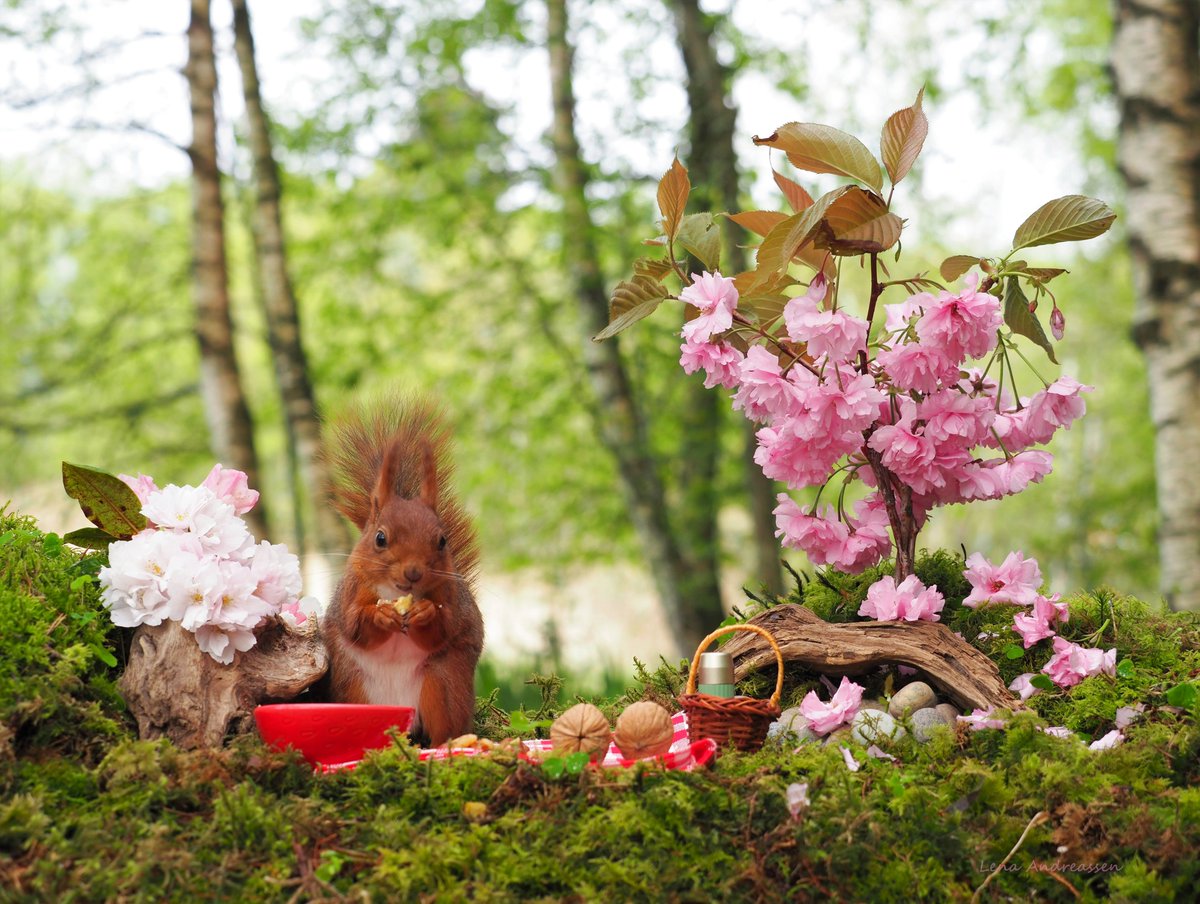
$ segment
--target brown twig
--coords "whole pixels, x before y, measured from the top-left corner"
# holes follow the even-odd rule
[[[1021,846],[1029,833],[1033,828],[1049,819],[1049,813],[1045,811],[1039,811],[1030,821],[1008,854],[992,871],[975,891],[971,899],[971,904],[977,904],[984,889],[997,874],[1002,871]]]

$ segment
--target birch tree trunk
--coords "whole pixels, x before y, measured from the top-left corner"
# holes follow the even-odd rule
[[[297,303],[289,275],[281,211],[282,189],[271,140],[269,121],[262,103],[250,17],[246,0],[232,0],[236,54],[241,74],[249,141],[252,154],[255,202],[252,224],[258,271],[272,357],[282,399],[289,456],[295,462],[301,488],[296,488],[296,505],[311,518],[316,549],[325,552],[344,550],[350,539],[345,526],[333,507],[328,476],[319,456],[320,430],[316,405],[303,344]]]
[[[251,416],[242,389],[234,348],[225,248],[224,213],[217,156],[215,99],[217,82],[208,0],[192,0],[188,36],[188,56],[185,73],[189,89],[193,134],[189,155],[192,163],[193,237],[193,289],[196,318],[195,329],[199,344],[201,393],[213,452],[222,463],[245,472],[252,487],[260,487]],[[261,503],[244,516],[252,532],[260,539],[267,536],[265,508]]]
[[[1200,7],[1195,0],[1116,0],[1111,63],[1120,111],[1118,166],[1126,186],[1127,224],[1137,298],[1133,335],[1146,357],[1156,442],[1155,458],[1160,525],[1159,534],[1162,592],[1173,609],[1200,609],[1200,409],[1200,37]]]
[[[549,57],[554,111],[553,134],[558,188],[563,204],[563,245],[572,288],[580,306],[583,356],[591,386],[598,400],[600,438],[616,460],[627,507],[651,569],[666,616],[681,651],[690,654],[702,638],[724,617],[712,559],[686,557],[668,515],[667,501],[658,463],[651,453],[644,420],[615,339],[596,344],[591,338],[608,324],[608,299],[586,198],[587,181],[575,131],[575,101],[572,83],[572,51],[569,43],[566,0],[547,0]]]
[[[730,74],[717,58],[712,25],[695,0],[669,0],[676,23],[677,37],[686,71],[689,108],[689,149],[687,163],[693,187],[690,200],[698,211],[739,210],[739,179],[735,140],[737,112],[729,95]],[[773,595],[783,594],[783,580],[779,545],[775,536],[775,485],[752,460],[757,443],[753,424],[744,421],[744,434],[748,449],[743,460],[754,541],[756,575]],[[704,413],[703,423],[710,442],[706,450],[694,450],[713,459],[708,473],[715,477],[715,461],[719,446],[715,439],[726,400],[721,394],[703,388],[700,382],[693,379],[692,409]],[[746,255],[740,243],[746,239],[743,229],[728,221],[723,226],[722,258],[728,275],[746,269]],[[716,524],[716,497],[712,494],[708,513],[697,512],[698,523]],[[710,541],[715,548],[717,540],[714,534]]]

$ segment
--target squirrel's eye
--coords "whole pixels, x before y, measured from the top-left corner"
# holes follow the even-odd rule
[[[378,530],[375,539],[375,544],[377,548],[381,549],[387,546],[387,539],[383,530]]]
[[[446,547],[448,542],[447,538],[444,534],[439,537],[438,544],[438,549],[443,551]]]

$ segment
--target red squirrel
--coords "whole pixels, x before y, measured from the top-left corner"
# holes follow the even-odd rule
[[[410,734],[419,742],[439,745],[470,730],[475,710],[474,678],[483,643],[483,622],[472,591],[478,555],[475,533],[462,506],[446,488],[450,476],[448,427],[428,402],[392,395],[362,402],[328,426],[323,454],[330,467],[335,506],[362,531],[320,626],[330,653],[329,696],[334,702],[403,705],[417,709]]]

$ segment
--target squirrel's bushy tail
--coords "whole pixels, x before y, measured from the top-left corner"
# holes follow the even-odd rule
[[[478,563],[478,547],[471,521],[452,489],[451,428],[429,400],[416,394],[393,390],[359,397],[337,416],[325,422],[322,455],[328,466],[335,506],[361,530],[370,516],[371,498],[381,470],[385,451],[391,448],[399,459],[394,490],[400,497],[419,498],[423,472],[423,450],[428,446],[434,457],[439,488],[437,512],[453,553],[456,569],[472,586]]]

